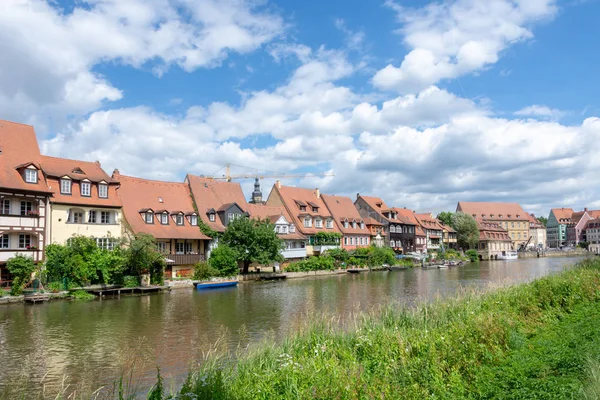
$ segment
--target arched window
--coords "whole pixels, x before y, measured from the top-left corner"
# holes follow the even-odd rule
[[[390,247],[394,248],[395,247],[395,243],[392,239],[390,242]]]
[[[394,225],[391,225],[390,228],[390,233],[395,233],[396,231],[396,229]]]

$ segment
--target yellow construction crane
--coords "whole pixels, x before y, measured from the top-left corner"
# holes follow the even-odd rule
[[[221,176],[215,176],[209,177],[216,180],[225,180],[230,183],[234,179],[249,179],[280,178],[304,178],[308,176],[325,177],[334,176],[334,174],[328,173],[302,174],[291,174],[277,173],[273,172],[269,174],[253,173],[245,174],[241,174],[231,175],[231,164],[225,164],[225,175]]]

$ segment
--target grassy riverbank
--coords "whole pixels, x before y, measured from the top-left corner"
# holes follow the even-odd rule
[[[336,322],[321,320],[279,344],[264,344],[233,362],[223,358],[213,358],[201,368],[191,374],[181,393],[193,393],[200,399],[360,399],[479,398],[583,398],[587,392],[598,390],[600,376],[600,261],[583,261],[578,268],[526,284],[492,291],[487,293],[465,292],[455,298],[422,306],[414,310],[386,309],[380,312],[361,316],[352,327],[342,330]]]

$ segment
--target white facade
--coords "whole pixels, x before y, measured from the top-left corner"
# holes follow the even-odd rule
[[[51,232],[50,243],[65,244],[69,238],[75,235],[98,238],[120,238],[122,234],[121,220],[122,216],[121,208],[107,208],[60,204],[52,204],[51,221]]]
[[[285,248],[281,253],[284,258],[287,259],[304,258],[307,254],[306,243],[304,239],[290,238],[293,237],[297,237],[298,235],[296,228],[292,223],[288,222],[282,214],[275,223],[275,231],[280,239],[284,240]],[[290,236],[289,240],[286,236]]]

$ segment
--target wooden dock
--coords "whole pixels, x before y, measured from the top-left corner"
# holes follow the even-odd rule
[[[165,291],[170,291],[171,288],[168,286],[141,286],[139,287],[113,287],[89,288],[83,289],[87,292],[95,295],[101,297],[110,296],[131,295],[137,294],[144,295],[153,293],[157,293]]]
[[[287,277],[287,275],[283,274],[277,274],[275,275],[270,275],[262,276],[261,274],[260,279],[262,281],[268,281],[285,280]]]
[[[350,268],[352,269],[347,269],[347,272],[353,274],[357,274],[363,272],[367,272],[370,270],[367,268]]]
[[[23,299],[25,302],[35,304],[39,302],[43,302],[48,301],[50,300],[50,296],[46,294],[38,293],[40,294],[26,295],[25,295]]]

